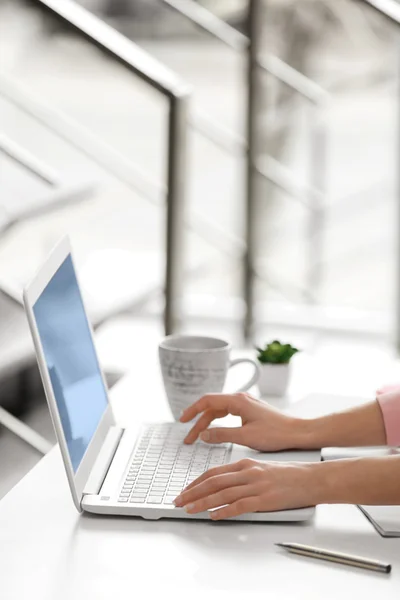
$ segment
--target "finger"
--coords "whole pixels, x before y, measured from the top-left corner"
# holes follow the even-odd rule
[[[184,506],[222,490],[249,483],[249,478],[245,471],[240,472],[226,473],[209,478],[188,489],[184,490],[175,500],[175,506]]]
[[[229,442],[241,444],[243,440],[243,427],[225,427],[223,428],[213,428],[209,429],[200,435],[200,439],[206,443],[215,444]]]
[[[215,510],[210,513],[210,518],[215,521],[223,519],[233,518],[242,514],[256,512],[260,509],[260,497],[254,496],[240,499],[227,506],[225,506],[219,509]]]
[[[244,466],[239,462],[231,463],[227,465],[223,465],[219,467],[214,467],[210,469],[204,473],[187,486],[184,491],[188,490],[197,485],[210,478],[227,473],[231,473],[243,470]]]
[[[240,396],[237,394],[233,395],[223,394],[207,394],[184,411],[179,420],[184,423],[188,422],[195,418],[199,414],[204,412],[209,409],[219,411],[226,411],[226,414],[240,415]]]
[[[192,428],[189,432],[184,441],[187,444],[191,444],[195,442],[199,437],[200,433],[207,429],[208,427],[214,419],[219,418],[226,416],[226,411],[217,411],[207,410],[200,418]]]
[[[194,514],[219,507],[232,504],[236,502],[240,499],[245,499],[251,497],[253,497],[256,492],[256,487],[253,485],[241,485],[239,486],[233,487],[217,492],[199,500],[188,504],[184,506],[186,512],[190,514]]]

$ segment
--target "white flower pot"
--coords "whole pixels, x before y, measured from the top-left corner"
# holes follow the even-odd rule
[[[290,378],[291,368],[290,362],[286,364],[260,364],[260,375],[258,385],[261,396],[281,396],[285,395]]]

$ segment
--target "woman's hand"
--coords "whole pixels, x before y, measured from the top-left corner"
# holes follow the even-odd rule
[[[185,443],[190,444],[195,442],[199,436],[202,441],[210,443],[232,442],[261,451],[278,451],[290,448],[306,448],[308,432],[307,421],[288,416],[245,393],[230,394],[210,394],[205,396],[183,412],[180,420],[184,423],[189,422],[197,416],[201,415],[185,439]],[[229,414],[240,416],[243,426],[234,428],[228,427],[208,428],[214,419],[225,417]]]
[[[239,462],[212,469],[204,474],[187,487],[175,501],[176,507],[184,507],[187,513],[194,514],[213,509],[209,516],[214,520],[230,518],[245,513],[271,511],[299,508],[318,504],[318,495],[319,477],[314,475],[319,465],[306,463],[266,463],[245,459]]]

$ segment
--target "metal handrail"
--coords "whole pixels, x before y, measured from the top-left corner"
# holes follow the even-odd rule
[[[176,12],[189,20],[203,31],[217,39],[226,45],[239,52],[244,52],[248,45],[249,41],[247,37],[202,6],[193,2],[192,0],[161,0],[162,3],[167,5]]]
[[[174,73],[112,27],[72,0],[27,0],[32,4],[48,12],[58,20],[75,31],[80,37],[84,37],[133,73],[140,79],[164,95],[170,98],[179,97],[188,93],[188,86]]]
[[[258,55],[257,60],[258,67],[274,77],[276,79],[294,90],[300,95],[312,103],[318,106],[326,104],[329,99],[329,93],[318,84],[277,57],[273,55],[262,56]]]
[[[51,168],[45,164],[15,142],[4,135],[0,133],[0,152],[8,157],[36,177],[40,179],[45,183],[51,186],[55,186],[59,184],[59,175]]]
[[[167,172],[167,227],[165,289],[165,304],[164,321],[166,333],[171,333],[176,327],[180,311],[181,288],[183,279],[183,226],[185,215],[186,175],[186,140],[188,100],[190,93],[188,86],[171,71],[150,56],[132,42],[85,9],[70,0],[29,0],[30,3],[46,12],[82,37],[87,39],[107,55],[111,57],[133,74],[166,97],[169,101]]]

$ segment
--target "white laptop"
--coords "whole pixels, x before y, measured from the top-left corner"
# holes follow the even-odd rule
[[[133,423],[131,429],[123,429],[116,424],[109,401],[105,380],[95,349],[91,327],[84,306],[71,252],[70,242],[66,237],[53,251],[34,279],[24,291],[24,302],[34,343],[40,371],[49,407],[62,455],[74,503],[78,510],[92,513],[135,516],[151,519],[167,518],[206,519],[209,514],[191,515],[173,505],[173,500],[185,486],[210,467],[239,460],[247,456],[261,460],[278,461],[320,461],[320,452],[257,453],[235,445],[208,445],[200,441],[190,446],[182,444],[189,426],[173,422],[148,424]],[[303,521],[313,516],[313,508],[269,513],[254,513],[241,516],[238,520],[261,521]]]

